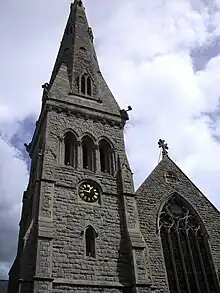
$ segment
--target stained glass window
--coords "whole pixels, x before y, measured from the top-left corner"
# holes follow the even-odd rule
[[[212,293],[220,292],[218,283],[212,262],[211,256],[208,245],[207,236],[200,220],[193,210],[189,206],[179,195],[173,195],[164,206],[160,215],[159,224],[165,262],[168,280],[170,293]]]

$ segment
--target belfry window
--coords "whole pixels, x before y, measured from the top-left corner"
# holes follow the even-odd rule
[[[95,171],[95,157],[94,144],[92,140],[89,136],[87,136],[83,138],[82,143],[83,161],[83,167],[84,169],[88,169],[94,171]]]
[[[85,74],[82,75],[80,79],[79,77],[79,92],[84,95],[91,96],[92,96],[92,81],[89,75],[85,73]],[[84,49],[86,50],[85,47]],[[82,46],[81,48],[83,48]]]
[[[94,229],[92,228],[94,227],[89,226],[86,230],[85,234],[86,250],[86,256],[95,257],[95,245],[96,233]]]
[[[82,94],[86,94],[86,78],[84,74],[81,78],[81,92]]]
[[[171,293],[210,293],[219,292],[219,287],[215,273],[208,245],[207,236],[200,220],[193,210],[177,195],[173,195],[164,206],[159,219],[160,231],[167,274],[170,292]]]
[[[87,95],[91,96],[92,94],[92,89],[91,80],[89,76],[87,78]]]
[[[113,171],[112,154],[112,150],[110,144],[105,140],[101,140],[99,144],[100,162],[101,172],[105,172],[110,174],[114,173],[111,171]]]
[[[73,33],[73,29],[72,25],[68,26],[67,26],[66,30],[66,34],[69,35],[71,35]]]
[[[71,132],[67,132],[64,138],[64,144],[65,148],[64,153],[64,164],[67,165],[74,167],[78,166],[77,165],[77,142],[75,137]]]

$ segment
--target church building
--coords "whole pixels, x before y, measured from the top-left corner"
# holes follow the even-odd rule
[[[17,254],[9,273],[8,293],[170,293],[220,293],[219,281],[220,267],[220,213],[180,169],[169,156],[167,146],[164,140],[159,140],[159,146],[162,150],[162,159],[135,193],[132,174],[126,154],[124,140],[124,129],[129,117],[130,109],[120,109],[101,73],[93,43],[94,39],[93,32],[87,21],[84,5],[81,0],[76,0],[71,5],[69,16],[50,81],[43,85],[42,107],[32,140],[26,147],[31,159],[30,177],[27,188],[23,196]]]

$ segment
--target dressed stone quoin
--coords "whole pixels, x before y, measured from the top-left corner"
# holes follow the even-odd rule
[[[163,158],[135,193],[134,189],[132,175],[126,155],[124,141],[124,129],[131,106],[126,110],[120,109],[101,73],[94,48],[94,34],[88,23],[82,1],[76,0],[71,5],[70,13],[50,81],[43,86],[42,108],[31,143],[25,145],[31,159],[30,177],[27,188],[24,193],[17,252],[16,257],[9,273],[8,293],[136,293],[219,293],[220,253],[220,213],[169,157],[167,145],[164,140],[159,140],[159,146],[162,150]],[[105,4],[100,2],[99,10]]]

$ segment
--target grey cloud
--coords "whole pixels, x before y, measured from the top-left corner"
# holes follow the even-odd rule
[[[220,40],[218,39],[216,39],[210,44],[206,46],[194,49],[191,53],[191,58],[192,56],[195,71],[199,71],[203,70],[211,59],[219,55],[220,51]]]
[[[10,143],[21,152],[21,158],[29,165],[30,158],[24,146],[24,143],[28,143],[27,144],[31,141],[34,131],[35,127],[35,121],[36,123],[35,117],[31,116],[27,116],[23,121],[20,121],[18,122],[19,126],[16,133],[9,139]]]
[[[220,120],[220,97],[216,106],[215,110],[207,112],[200,113],[202,114],[200,115],[206,118],[206,122],[210,130],[212,138],[215,142],[219,144],[220,142],[220,134],[219,130]]]

